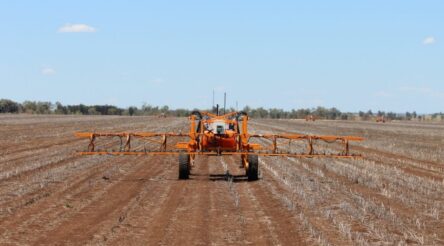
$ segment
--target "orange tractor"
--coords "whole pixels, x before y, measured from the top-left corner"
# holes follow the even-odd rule
[[[386,120],[384,116],[377,116],[376,121],[378,123],[386,123]]]
[[[305,121],[312,121],[312,122],[316,121],[316,119],[314,115],[308,115],[305,117]]]
[[[360,158],[359,154],[350,154],[349,142],[364,140],[360,137],[346,136],[321,136],[289,133],[277,134],[252,134],[248,132],[248,115],[243,112],[235,112],[221,115],[204,112],[195,111],[189,116],[190,128],[189,133],[178,133],[168,132],[164,133],[144,132],[124,132],[118,133],[96,132],[84,132],[74,133],[77,137],[89,139],[88,151],[79,152],[80,155],[179,155],[179,179],[188,179],[195,161],[196,156],[203,155],[219,156],[226,155],[233,155],[240,156],[242,166],[245,170],[248,181],[258,180],[259,156],[275,156],[301,158],[329,157],[334,158]],[[118,138],[120,145],[117,150],[109,149],[112,143],[106,142],[101,148],[97,144],[98,138]],[[315,150],[315,145],[320,142],[327,144],[336,143],[340,145],[334,152],[327,152],[324,146],[324,152]],[[185,142],[176,141],[172,144],[167,141],[172,138],[188,138]],[[296,141],[303,150],[295,151],[292,146]],[[134,147],[136,140],[138,144]]]

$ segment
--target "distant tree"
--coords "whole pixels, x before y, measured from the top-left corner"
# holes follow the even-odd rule
[[[37,109],[37,103],[32,101],[24,101],[22,105],[23,105],[23,109],[25,113],[36,113]]]
[[[8,99],[0,99],[0,113],[18,113],[47,114],[55,113],[56,114],[102,115],[152,115],[167,114],[173,116],[182,117],[189,116],[191,110],[187,109],[171,109],[167,106],[158,107],[144,103],[140,109],[134,106],[123,109],[112,105],[95,105],[91,106],[82,104],[74,105],[63,105],[59,102],[54,103],[41,101],[25,101],[21,104]],[[368,120],[373,118],[374,114],[370,109],[366,112],[360,111],[357,113],[344,113],[336,108],[331,108],[319,107],[311,109],[292,109],[289,111],[277,108],[266,109],[262,107],[256,108],[246,106],[242,109],[251,117],[256,118],[264,118],[283,119],[294,118],[303,119],[309,115],[313,115],[317,118],[324,119],[336,119],[347,120],[354,119],[358,114],[361,119]],[[402,114],[391,112],[377,111],[376,116],[384,116],[388,120],[406,120],[417,119],[421,120],[430,119],[444,119],[444,115],[442,112],[429,115],[418,115],[415,111]],[[233,112],[236,110],[231,107],[226,112]]]
[[[17,103],[11,100],[7,99],[0,99],[0,113],[18,113],[20,109],[20,105]]]
[[[305,119],[308,115],[312,114],[311,110],[309,109],[300,109],[296,110],[292,110],[292,114],[296,115],[295,116],[291,118]]]
[[[80,114],[81,114],[85,115],[88,114],[89,107],[85,106],[87,105],[80,104],[79,107]]]
[[[268,110],[268,117],[272,118],[273,119],[277,119],[281,118],[281,111],[280,113],[279,109],[275,108],[272,108]]]
[[[381,117],[386,115],[387,114],[383,111],[378,111],[377,114],[377,116]]]
[[[95,107],[89,107],[88,110],[88,115],[97,115],[100,113],[98,112],[97,112]]]
[[[334,107],[329,110],[327,118],[330,119],[334,119],[332,120],[339,118],[341,115],[341,111],[340,111],[336,108]]]
[[[182,117],[189,116],[190,112],[189,110],[185,109],[177,109],[174,111],[174,115],[178,117]]]
[[[326,119],[327,113],[327,109],[323,107],[320,107],[320,106],[316,108],[312,113],[315,117],[319,119],[320,118],[324,119],[325,117]]]
[[[137,107],[129,107],[128,110],[128,114],[131,116],[133,116],[137,110]]]
[[[37,113],[40,114],[48,114],[52,113],[51,108],[52,110],[52,103],[50,102],[37,102]]]
[[[262,107],[258,107],[260,108],[256,109],[256,114],[258,118],[267,118],[271,115],[271,111],[273,110],[268,111]],[[274,108],[274,112],[273,113],[275,118],[278,117],[279,112],[277,112]]]
[[[244,107],[242,111],[247,113],[249,116],[251,112],[251,109],[248,105]]]
[[[57,114],[68,114],[68,110],[67,107],[63,106],[60,102],[56,102],[55,107],[56,105],[55,111],[53,111]]]
[[[115,108],[110,108],[107,110],[108,114],[109,115],[119,115],[119,111]]]
[[[165,105],[166,106],[163,106],[160,110],[161,113],[168,113],[169,111],[169,107]]]
[[[398,119],[397,116],[397,114],[393,112],[388,112],[387,115],[387,119],[390,120]]]

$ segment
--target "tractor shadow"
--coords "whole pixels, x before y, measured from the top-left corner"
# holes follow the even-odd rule
[[[249,182],[248,179],[249,178],[245,175],[233,175],[228,172],[221,174],[210,174],[209,176],[209,180],[214,181],[221,181],[237,183],[240,182]]]

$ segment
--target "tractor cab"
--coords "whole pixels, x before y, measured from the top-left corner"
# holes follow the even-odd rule
[[[205,122],[203,122],[203,134],[201,139],[202,141],[202,145],[203,149],[215,151],[219,152],[223,150],[224,151],[236,151],[236,138],[235,123],[225,119],[212,119]]]
[[[206,123],[204,123],[204,132],[207,133],[212,133],[216,135],[233,135],[235,132],[235,123],[233,122],[228,122],[225,120],[214,120],[214,121]]]

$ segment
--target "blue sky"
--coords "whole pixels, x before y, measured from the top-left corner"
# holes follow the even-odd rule
[[[60,101],[66,104],[82,103],[89,104],[113,104],[121,106],[141,106],[143,102],[154,105],[168,105],[174,108],[209,108],[212,102],[212,90],[216,90],[216,101],[222,103],[224,90],[228,93],[228,105],[250,106],[277,107],[286,109],[321,106],[338,108],[343,111],[378,110],[402,112],[415,110],[421,113],[444,111],[444,1],[419,0],[315,1],[242,1],[236,0],[198,1],[12,1],[0,0],[0,98],[9,98],[17,101],[38,100]]]

